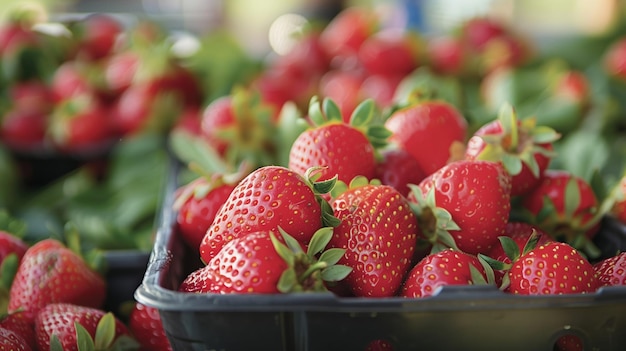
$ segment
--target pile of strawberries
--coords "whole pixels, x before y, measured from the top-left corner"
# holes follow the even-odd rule
[[[623,218],[625,175],[620,181],[605,182],[602,195],[593,182],[553,164],[558,159],[557,144],[569,131],[546,116],[520,116],[516,106],[503,100],[493,114],[496,74],[524,68],[535,56],[529,41],[491,18],[469,19],[443,38],[421,38],[414,32],[379,27],[380,19],[371,8],[347,8],[319,31],[309,31],[289,54],[273,59],[255,80],[206,105],[196,129],[174,129],[172,141],[179,156],[202,175],[179,189],[176,204],[178,233],[205,263],[181,282],[180,291],[224,293],[272,293],[311,290],[330,290],[341,296],[376,297],[425,297],[434,294],[441,285],[493,284],[509,294],[556,294],[591,293],[603,286],[626,284],[624,253],[604,258],[594,242],[604,217]],[[590,101],[589,82],[584,74],[561,65],[544,91],[579,124]],[[477,118],[467,95],[468,86],[479,87],[483,117]],[[376,80],[376,93],[368,90],[370,80]],[[607,64],[605,75],[619,79]]]
[[[101,270],[84,257],[79,248],[70,247],[55,239],[45,239],[32,245],[28,244],[18,236],[23,232],[23,225],[17,226],[18,222],[13,221],[9,231],[0,231],[0,320],[0,345],[3,349],[24,351],[49,350],[169,350],[169,343],[161,326],[160,317],[156,309],[137,303],[133,304],[125,317],[106,310],[104,306],[106,298],[106,281]],[[2,214],[2,223],[6,222],[6,215]]]

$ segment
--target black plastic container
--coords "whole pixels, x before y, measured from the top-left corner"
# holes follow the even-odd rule
[[[141,283],[148,264],[150,253],[137,250],[120,250],[118,251],[104,251],[104,258],[107,269],[105,275],[107,286],[106,297],[104,309],[115,313],[119,316],[123,316],[128,312],[127,308],[135,303],[134,293]]]
[[[392,345],[392,350],[463,350],[552,351],[557,340],[563,335],[575,335],[583,342],[585,350],[617,351],[626,349],[626,286],[605,287],[592,294],[580,294],[553,296],[516,296],[502,292],[491,286],[451,286],[442,288],[435,296],[421,299],[391,298],[341,298],[329,293],[316,294],[310,293],[275,295],[226,295],[181,293],[176,291],[180,283],[198,264],[197,253],[187,247],[175,230],[175,214],[172,210],[173,192],[169,192],[164,202],[154,248],[142,283],[135,292],[136,301],[159,309],[165,330],[175,350],[286,350],[328,351],[365,350],[370,342],[383,340]],[[604,253],[613,253],[626,249],[626,227],[606,218],[596,242]]]

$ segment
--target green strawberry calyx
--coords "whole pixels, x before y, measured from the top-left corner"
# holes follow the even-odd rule
[[[270,236],[277,253],[287,262],[288,267],[282,274],[278,283],[278,290],[283,293],[310,291],[317,292],[328,291],[324,282],[336,282],[345,278],[351,271],[351,267],[336,264],[345,255],[345,249],[335,248],[325,249],[333,234],[333,227],[322,227],[314,233],[305,252],[299,242],[279,227],[279,231],[284,243],[272,232]]]
[[[524,164],[529,168],[534,177],[538,178],[540,171],[539,166],[535,158],[535,154],[541,154],[551,158],[555,156],[554,151],[547,147],[560,138],[560,134],[551,128],[546,126],[536,126],[536,118],[530,117],[519,120],[513,107],[509,104],[503,104],[500,109],[497,121],[501,124],[502,130],[499,134],[481,135],[486,145],[476,159],[490,161],[501,162],[506,170],[513,176],[520,173]]]
[[[335,227],[340,224],[340,220],[334,216],[334,211],[328,202],[323,196],[327,194],[331,194],[338,182],[338,176],[336,175],[329,179],[320,181],[318,180],[321,176],[321,172],[327,167],[323,166],[315,166],[308,168],[304,175],[305,182],[310,186],[314,193],[315,197],[321,208],[322,218],[322,222],[324,226]]]
[[[139,349],[139,343],[134,339],[127,335],[120,335],[116,337],[115,328],[115,316],[109,311],[100,319],[96,328],[96,332],[93,338],[83,326],[77,322],[74,323],[76,332],[76,340],[79,351],[127,351]],[[62,345],[57,335],[53,334],[50,341],[50,351],[63,351]]]
[[[349,125],[359,130],[365,134],[376,151],[388,145],[388,138],[393,134],[384,126],[381,114],[374,100],[370,98],[364,100],[359,103],[352,113],[349,120]],[[309,102],[308,116],[313,126],[319,126],[330,123],[343,123],[343,119],[341,111],[335,101],[330,98],[325,98],[320,102],[318,96],[313,96]]]
[[[431,253],[435,253],[450,248],[461,251],[457,246],[455,241],[450,232],[461,229],[453,219],[451,214],[446,210],[436,205],[434,187],[429,190],[425,197],[417,186],[413,184],[409,184],[410,191],[414,196],[416,201],[410,201],[410,205],[412,210],[416,216],[421,232],[426,239],[432,246]]]

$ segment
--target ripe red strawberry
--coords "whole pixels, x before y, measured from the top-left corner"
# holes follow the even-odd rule
[[[128,327],[134,337],[140,345],[139,351],[169,351],[173,350],[162,325],[162,321],[158,310],[154,307],[145,305],[140,303],[135,303],[130,315],[128,323]]]
[[[321,199],[320,194],[327,194],[334,185],[334,180],[322,182],[314,182],[312,176],[316,176],[317,169],[311,169],[305,173],[301,174],[281,166],[263,166],[253,171],[238,183],[217,213],[200,246],[200,254],[203,261],[207,263],[219,252],[226,243],[249,233],[264,230],[276,231],[279,226],[303,243],[308,243],[312,235],[320,228],[333,222],[326,203]]]
[[[620,253],[602,260],[594,264],[595,274],[601,286],[611,286],[626,285],[626,252],[620,252]]]
[[[49,117],[47,111],[42,111],[30,110],[16,107],[6,112],[0,120],[0,139],[6,146],[16,150],[27,151],[40,150],[45,147],[46,141],[46,134],[48,129]]]
[[[323,166],[320,180],[327,180],[336,176],[338,180],[347,183],[357,176],[363,176],[369,179],[374,178],[376,169],[376,149],[385,145],[388,132],[382,126],[372,123],[375,108],[373,100],[365,100],[356,108],[350,119],[350,124],[344,123],[339,109],[332,99],[326,99],[320,104],[316,97],[311,99],[309,118],[313,123],[312,127],[302,132],[292,144],[289,156],[288,166],[295,171],[304,174],[309,167]]]
[[[362,72],[354,70],[349,70],[333,69],[328,71],[320,78],[318,90],[320,97],[331,100],[338,105],[342,118],[345,123],[349,123],[350,117],[358,105],[366,98],[361,90],[366,77]]]
[[[0,265],[9,254],[15,254],[19,260],[21,260],[28,248],[28,244],[19,237],[13,234],[3,230],[0,230]]]
[[[461,77],[469,73],[471,67],[469,63],[470,52],[459,38],[451,35],[445,35],[440,37],[434,37],[427,41],[428,62],[435,72],[439,74]]]
[[[203,286],[197,281],[205,276],[212,280],[203,287],[209,287],[209,292],[225,294],[236,293],[284,293],[300,291],[327,291],[324,281],[337,281],[343,279],[350,269],[344,266],[336,265],[346,250],[334,249],[323,251],[333,234],[333,227],[325,227],[316,231],[307,247],[280,229],[278,237],[273,231],[267,229],[249,233],[229,241],[204,267],[192,273],[182,284],[179,290],[187,291],[191,288]]]
[[[416,32],[397,29],[385,29],[378,31],[367,38],[361,45],[358,52],[358,58],[359,62],[369,74],[396,77],[403,77],[407,75],[417,68],[422,62],[423,49],[422,39],[418,36]]]
[[[369,183],[363,178],[356,178],[345,191],[338,195],[334,195],[331,204],[335,216],[342,221],[336,228],[329,246],[345,249],[347,253],[339,262],[353,268],[351,272],[342,283],[348,286],[353,295],[364,297],[382,297],[395,295],[412,263],[418,232],[417,222],[408,202],[404,196],[391,186]]]
[[[393,133],[389,138],[389,142],[395,143],[406,150],[418,160],[420,166],[427,175],[434,172],[446,164],[451,158],[450,150],[455,142],[465,143],[467,135],[467,122],[462,114],[450,103],[440,100],[425,100],[421,102],[411,103],[407,106],[399,109],[391,114],[385,122],[385,127]]]
[[[400,296],[410,298],[422,298],[431,296],[437,293],[439,288],[443,286],[458,285],[487,284],[487,275],[482,265],[476,256],[453,249],[445,249],[445,250],[430,254],[417,263],[410,271],[405,281],[399,294]]]
[[[102,72],[104,83],[108,90],[111,91],[114,96],[119,96],[124,91],[132,85],[136,73],[140,64],[140,56],[137,52],[130,50],[124,50],[109,56],[103,64],[103,72]]]
[[[18,269],[10,289],[8,311],[11,313],[22,310],[26,313],[26,317],[33,320],[40,309],[51,303],[64,302],[93,307],[100,307],[104,301],[106,292],[105,287],[106,283],[102,276],[88,266],[81,256],[75,253],[58,241],[53,239],[45,239],[36,243],[27,250]]]
[[[393,343],[388,340],[384,339],[376,339],[371,341],[370,341],[367,345],[364,351],[392,351],[394,350]]]
[[[26,341],[18,334],[8,329],[0,327],[0,350],[23,351],[30,351],[36,349],[31,348]]]
[[[343,10],[336,16],[325,26],[320,35],[320,43],[329,56],[335,61],[330,63],[336,65],[340,65],[344,62],[355,57],[364,41],[379,29],[380,23],[379,15],[371,8],[359,6],[353,6]]]
[[[526,221],[537,226],[556,240],[566,242],[578,249],[582,250],[592,259],[597,258],[598,254],[591,240],[598,233],[600,216],[597,215],[599,206],[598,200],[593,190],[588,182],[566,170],[549,169],[544,172],[542,180],[535,188],[523,196],[521,203],[522,211],[526,211],[529,217]]]
[[[50,350],[53,345],[61,346],[64,351],[79,351],[79,344],[94,344],[96,350],[112,350],[116,348],[129,350],[137,346],[137,342],[132,338],[128,329],[121,321],[110,312],[108,313],[101,309],[76,305],[67,303],[52,303],[40,310],[35,321],[35,331],[39,350]]]
[[[487,253],[497,243],[498,237],[504,234],[509,218],[511,204],[510,199],[511,177],[499,163],[487,161],[473,161],[461,160],[447,164],[414,187],[408,198],[414,205],[423,238],[432,244],[434,252],[444,247],[457,247],[462,251],[472,254]]]
[[[124,32],[124,28],[120,20],[108,14],[102,13],[94,13],[73,23],[71,23],[69,27],[73,34],[73,39],[76,43],[76,55],[81,58],[92,60],[96,60],[104,58],[110,55],[114,52],[116,43],[118,39]]]
[[[498,261],[504,263],[504,267],[501,269],[494,269],[495,281],[498,286],[501,286],[504,277],[507,273],[507,269],[504,268],[511,264],[513,260],[518,257],[518,253],[522,251],[532,236],[534,235],[538,238],[532,240],[537,240],[537,245],[542,245],[553,240],[551,237],[533,225],[525,222],[514,222],[516,221],[507,223],[504,235],[508,238],[512,239],[512,241],[504,241],[503,238],[499,238],[501,243],[493,246],[486,255],[490,258]],[[511,250],[515,250],[512,258],[508,256],[507,251]],[[517,250],[506,246],[513,244],[517,245]]]
[[[66,152],[89,152],[89,150],[99,151],[113,140],[114,132],[109,116],[108,111],[94,96],[88,95],[78,95],[62,101],[57,104],[51,116],[50,127],[51,138],[54,146],[59,150]]]
[[[534,248],[526,246],[519,258],[513,262],[508,274],[510,284],[508,291],[513,294],[532,295],[545,295],[591,293],[595,292],[599,286],[599,282],[595,276],[593,266],[574,248],[567,243],[557,242],[550,242]]]
[[[0,317],[0,329],[6,329],[11,331],[15,333],[20,336],[23,340],[23,344],[31,348],[32,350],[36,350],[36,339],[34,327],[31,321],[26,318],[24,312],[15,312]]]
[[[261,100],[261,96],[252,90],[240,89],[234,89],[232,93],[214,100],[203,109],[201,119],[201,133],[212,148],[230,164],[236,165],[244,160],[256,166],[272,164],[276,153],[276,129],[274,121],[275,113],[273,109]]]
[[[377,163],[376,174],[375,178],[379,179],[382,184],[389,185],[393,187],[397,190],[404,196],[408,196],[410,189],[408,184],[419,184],[426,176],[424,172],[419,166],[416,159],[411,156],[406,150],[399,148],[388,148],[380,151],[380,157]]]
[[[223,205],[235,186],[241,179],[244,175],[238,175],[235,177],[227,177],[222,174],[215,174],[211,177],[200,176],[193,181],[183,186],[178,193],[174,208],[177,212],[176,222],[178,231],[185,242],[191,247],[197,250],[208,229],[212,223],[219,208]]]
[[[603,55],[603,66],[606,73],[611,77],[620,81],[626,81],[626,37],[622,37],[615,40],[608,48]]]
[[[553,349],[556,351],[584,351],[584,344],[582,340],[577,335],[573,334],[569,334],[559,337],[556,342]]]
[[[554,157],[553,143],[561,136],[550,128],[536,125],[535,119],[531,118],[519,120],[512,106],[505,104],[501,108],[498,118],[484,125],[476,131],[467,143],[465,158],[469,160],[484,160],[496,162],[500,162],[512,176],[511,196],[516,196],[524,194],[539,184],[544,172],[547,168],[552,157]]]

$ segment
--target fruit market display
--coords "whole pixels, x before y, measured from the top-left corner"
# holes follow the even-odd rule
[[[254,294],[329,293],[344,299],[428,299],[445,286],[491,285],[508,295],[556,295],[591,294],[626,282],[623,246],[606,253],[596,243],[606,232],[606,220],[626,225],[626,60],[621,27],[601,38],[583,38],[557,54],[541,52],[531,39],[488,16],[468,19],[449,32],[434,37],[386,24],[375,8],[348,7],[327,23],[310,23],[289,54],[251,58],[227,34],[214,33],[198,39],[199,47],[192,53],[177,56],[171,37],[155,23],[142,19],[128,25],[109,15],[95,14],[63,23],[63,34],[50,35],[35,18],[19,12],[0,28],[2,115],[0,119],[0,207],[0,284],[0,346],[23,350],[127,349],[140,350],[171,349],[157,308],[133,300],[125,314],[104,309],[106,280],[98,260],[102,251],[120,249],[151,251],[158,212],[172,213],[175,233],[194,257],[188,257],[194,264],[174,289],[184,294]],[[36,183],[28,167],[48,159],[77,162],[55,178]],[[555,342],[556,350],[583,350],[582,341],[569,334]],[[575,56],[587,39],[603,49],[586,62]],[[173,162],[180,165],[175,192],[163,194]],[[368,349],[394,349],[388,340],[371,343]],[[159,208],[163,196],[175,196],[171,208]]]

